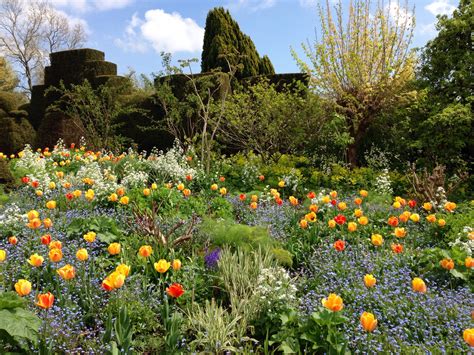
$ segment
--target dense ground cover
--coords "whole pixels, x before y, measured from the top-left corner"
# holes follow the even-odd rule
[[[468,201],[422,201],[390,194],[403,189],[391,182],[389,174],[363,169],[356,173],[363,177],[335,190],[320,186],[340,183],[343,173],[310,172],[305,180],[300,170],[284,165],[284,156],[272,170],[238,156],[222,162],[215,171],[206,175],[193,153],[174,148],[167,153],[140,154],[130,151],[119,156],[58,145],[53,149],[34,152],[28,147],[12,160],[2,156],[20,185],[0,198],[0,346],[8,351],[95,353],[186,353],[190,352],[323,353],[367,352],[426,353],[468,353],[474,344],[473,315],[473,284],[474,204]]]

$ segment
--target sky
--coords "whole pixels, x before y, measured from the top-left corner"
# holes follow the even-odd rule
[[[79,21],[84,24],[88,35],[88,40],[85,47],[98,49],[105,52],[106,60],[117,64],[119,74],[126,73],[131,67],[138,73],[150,74],[162,70],[160,54],[163,51],[171,53],[175,63],[179,59],[200,58],[207,12],[214,7],[222,6],[228,9],[244,33],[251,36],[261,57],[266,53],[270,58],[277,73],[295,72],[299,71],[290,49],[294,48],[301,53],[301,43],[307,41],[314,42],[318,23],[316,4],[322,0],[313,0],[51,0],[56,9],[67,14],[72,22]],[[415,7],[416,28],[414,32],[413,47],[422,47],[429,40],[436,36],[435,24],[437,14],[451,14],[458,4],[458,0],[408,0],[409,8]],[[343,0],[343,6],[348,4],[348,0]]]

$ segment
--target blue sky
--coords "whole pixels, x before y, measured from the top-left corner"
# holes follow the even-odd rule
[[[71,21],[80,21],[87,27],[88,39],[86,46],[104,51],[108,60],[117,64],[119,73],[125,73],[130,66],[138,73],[148,74],[161,70],[160,51],[171,52],[174,59],[200,58],[206,16],[208,11],[214,7],[221,6],[228,8],[235,20],[239,23],[241,30],[252,38],[260,55],[268,54],[277,72],[292,72],[299,71],[290,52],[290,47],[300,50],[300,43],[307,40],[314,41],[318,20],[316,8],[317,0],[85,0],[52,0],[54,7],[70,16]],[[434,25],[438,14],[450,14],[458,4],[458,0],[409,0],[410,9],[415,4],[416,25],[413,46],[420,47],[436,35]],[[343,6],[349,1],[343,0]]]

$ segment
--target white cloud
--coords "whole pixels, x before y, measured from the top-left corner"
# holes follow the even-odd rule
[[[66,8],[72,11],[80,12],[97,11],[104,11],[116,9],[120,9],[126,7],[134,2],[134,0],[50,0],[54,7],[61,8]]]
[[[243,8],[249,9],[251,11],[255,11],[267,9],[272,7],[276,4],[276,0],[234,0],[230,2],[229,2],[226,7],[232,10],[237,10]]]
[[[151,46],[155,51],[159,53],[163,51],[172,53],[179,52],[198,52],[202,50],[203,39],[204,35],[204,28],[200,27],[192,18],[183,18],[178,12],[168,13],[161,9],[154,9],[146,12],[143,20],[135,12],[124,31],[124,35],[114,41],[116,45],[126,51],[137,52],[145,52]]]
[[[434,37],[437,33],[437,32],[434,21],[433,23],[425,24],[423,24],[420,26],[419,33],[423,35],[426,35],[430,37]]]
[[[451,0],[437,0],[425,6],[425,9],[435,16],[440,15],[449,15],[453,12],[456,7],[455,5],[451,4]]]
[[[398,25],[402,26],[406,24],[408,26],[413,25],[414,23],[414,18],[412,13],[406,8],[402,7],[397,3],[389,3],[391,4],[385,6],[385,11],[389,16],[391,20],[395,21]]]

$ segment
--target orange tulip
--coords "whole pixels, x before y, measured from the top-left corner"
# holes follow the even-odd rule
[[[39,294],[37,297],[38,303],[37,301],[36,305],[44,309],[48,309],[51,308],[54,302],[54,295],[49,292],[45,294]]]
[[[463,332],[463,338],[467,344],[471,347],[474,347],[474,328],[469,328],[471,329],[465,329]]]
[[[355,232],[357,229],[357,224],[354,222],[349,222],[348,225],[348,231],[351,232]]]
[[[412,287],[413,291],[421,293],[425,293],[427,290],[427,288],[425,282],[420,278],[417,277],[412,280]]]
[[[189,189],[184,189],[183,191],[183,195],[186,197],[190,196],[191,194],[191,190]]]
[[[399,238],[404,238],[406,236],[406,232],[405,228],[396,227],[394,231],[394,235]]]
[[[393,227],[397,227],[399,222],[397,217],[393,216],[390,216],[388,220],[388,224]]]
[[[49,201],[46,203],[46,207],[49,209],[55,209],[56,207],[56,202],[54,200],[50,200],[52,201]]]
[[[128,205],[129,201],[129,197],[127,196],[122,196],[119,201],[120,204],[124,205]]]
[[[146,258],[150,256],[153,252],[153,251],[152,247],[148,245],[143,245],[145,246],[141,246],[138,253],[140,256]]]
[[[360,190],[359,194],[363,197],[367,197],[369,193],[367,192],[369,191],[364,190]]]
[[[369,222],[367,217],[365,216],[360,216],[362,217],[358,218],[358,223],[361,225],[367,225],[368,223]]]
[[[146,197],[150,195],[151,194],[151,190],[149,188],[145,188],[144,190],[143,188],[143,195]]]
[[[403,245],[399,244],[392,244],[391,247],[392,251],[397,254],[403,252]]]
[[[53,224],[50,218],[45,218],[43,221],[44,226],[46,229],[51,228]],[[40,220],[40,224],[41,226],[41,222]]]
[[[28,224],[27,223],[28,228],[33,229],[39,229],[37,228],[41,227],[42,222],[41,221],[39,218],[34,218],[30,220]]]
[[[363,312],[363,313],[360,318],[360,321],[361,325],[365,331],[370,332],[372,332],[377,327],[377,323],[378,323],[373,314],[368,312]]]
[[[50,242],[49,247],[49,249],[54,249],[54,248],[58,249],[62,249],[62,243],[63,242],[55,240],[57,241],[54,241]]]
[[[12,245],[16,245],[18,242],[18,240],[16,236],[11,236],[8,238],[8,242]]]
[[[345,248],[345,242],[342,240],[337,240],[333,245],[334,249],[336,249],[338,251],[343,251]]]
[[[426,218],[429,223],[433,223],[436,222],[436,216],[435,214],[431,214],[426,217]]]
[[[108,247],[107,249],[110,254],[112,255],[116,255],[120,253],[121,249],[121,245],[118,243],[111,243]]]
[[[455,210],[457,206],[456,203],[452,202],[446,202],[444,206],[445,210],[451,213]]]
[[[174,271],[177,271],[181,269],[182,264],[180,260],[178,259],[174,259],[172,263],[172,267]]]
[[[438,222],[438,226],[442,228],[443,227],[446,225],[446,221],[443,219],[439,219]]]
[[[43,235],[40,240],[41,240],[41,244],[45,245],[49,245],[51,242],[51,235],[49,234],[45,234],[47,235]]]
[[[441,267],[447,270],[451,270],[454,269],[454,261],[452,259],[448,259],[446,258],[440,261],[440,263]]]
[[[465,266],[468,268],[473,268],[474,266],[474,258],[470,257],[467,257],[465,260]]]
[[[130,271],[130,266],[129,266],[125,264],[121,264],[117,266],[116,271],[125,276],[126,278],[129,275]]]
[[[336,223],[334,219],[332,219],[328,221],[328,227],[330,228],[334,228],[336,227]]]
[[[44,258],[38,254],[34,254],[32,255],[31,255],[28,261],[29,264],[35,267],[39,267],[43,264]]]
[[[52,262],[59,262],[62,258],[63,257],[61,249],[55,248],[54,248],[49,251],[49,257]]]
[[[332,293],[327,297],[329,298],[324,298],[322,301],[322,305],[326,308],[334,312],[337,312],[342,310],[344,306],[343,301],[341,297],[333,293]]]
[[[251,202],[250,205],[251,210],[252,209],[256,209],[258,206],[257,202]]]
[[[299,224],[302,229],[306,229],[308,227],[308,223],[307,220],[303,219],[301,220],[300,220]]]
[[[217,191],[218,189],[218,185],[216,184],[212,184],[210,188],[211,188],[212,191]]]
[[[57,270],[57,273],[65,280],[69,280],[74,278],[75,276],[75,269],[72,265],[68,264]]]

